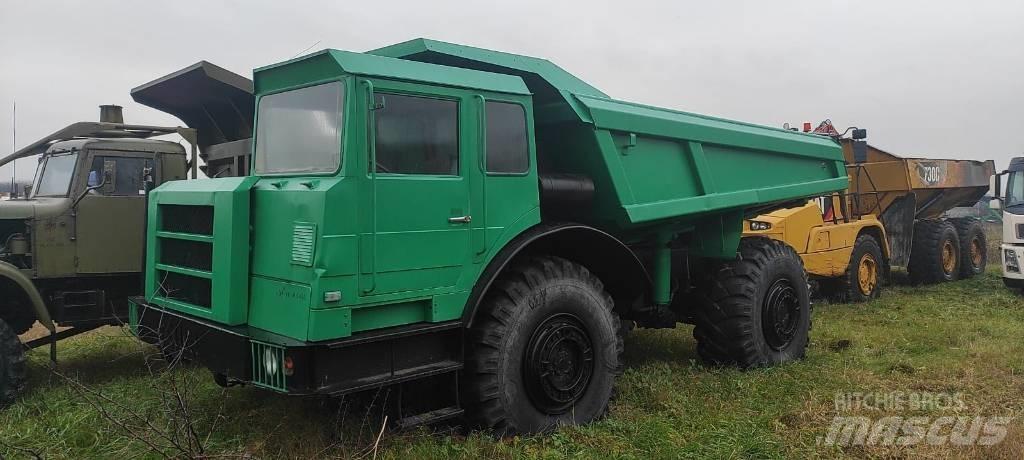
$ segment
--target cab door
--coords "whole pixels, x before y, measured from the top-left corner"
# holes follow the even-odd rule
[[[470,227],[474,218],[470,209],[470,181],[474,173],[473,153],[477,148],[467,141],[465,134],[475,126],[466,94],[458,90],[395,82],[375,82],[365,94],[371,101],[367,119],[368,140],[362,217],[360,290],[364,296],[403,292],[416,293],[454,286],[465,264],[470,262]]]
[[[90,274],[140,272],[141,268],[145,198],[142,177],[144,168],[153,168],[154,160],[153,153],[108,151],[99,150],[90,152],[80,183],[86,184],[76,193],[81,193],[91,187],[79,202],[75,212],[76,264],[78,274]]]

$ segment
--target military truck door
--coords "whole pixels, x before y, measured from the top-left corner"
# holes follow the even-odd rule
[[[143,169],[154,165],[154,154],[142,152],[124,152],[109,150],[92,150],[86,160],[81,182],[89,186],[100,186],[86,193],[77,206],[75,222],[77,272],[83,274],[141,272],[141,252],[143,245],[143,233],[142,228],[145,199],[142,181]]]
[[[375,84],[373,109],[368,112],[370,139],[368,147],[366,209],[371,214],[364,224],[360,285],[363,295],[374,295],[404,291],[413,292],[453,286],[466,263],[470,263],[469,244],[471,217],[469,203],[470,161],[476,148],[467,141],[466,131],[472,132],[473,117],[466,116],[471,105],[465,92],[440,88],[431,88],[425,92],[422,85],[380,82]]]

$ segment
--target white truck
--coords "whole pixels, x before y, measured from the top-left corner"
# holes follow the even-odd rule
[[[1022,271],[1022,262],[1024,262],[1024,157],[1014,157],[1010,162],[1008,169],[994,176],[993,185],[994,198],[989,205],[994,209],[1002,209],[1002,243],[1000,249],[1000,257],[1004,284],[1009,288],[1024,291],[1024,271]],[[1006,179],[1006,188],[1003,194],[1001,184],[1004,175]]]

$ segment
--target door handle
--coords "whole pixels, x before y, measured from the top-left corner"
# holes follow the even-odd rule
[[[470,223],[472,219],[473,218],[469,215],[465,215],[467,216],[453,217],[448,218],[448,222],[451,223]]]

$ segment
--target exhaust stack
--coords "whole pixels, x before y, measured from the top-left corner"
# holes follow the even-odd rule
[[[124,120],[123,116],[122,107],[117,105],[100,105],[100,122],[107,123],[124,124]]]

